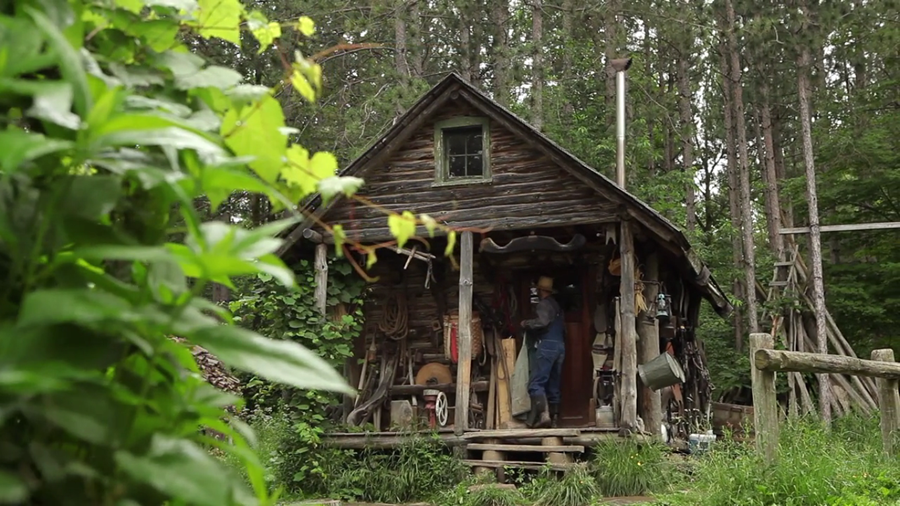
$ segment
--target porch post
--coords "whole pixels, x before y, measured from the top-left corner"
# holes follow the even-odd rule
[[[621,414],[620,427],[626,430],[632,430],[636,429],[637,409],[637,353],[635,319],[635,307],[634,272],[635,262],[634,258],[633,235],[628,217],[623,217],[620,226],[620,243],[621,265],[620,290],[620,309],[622,328],[618,330],[621,353]]]
[[[653,314],[647,314],[652,320],[641,317],[637,329],[639,340],[638,344],[639,360],[640,364],[647,364],[660,354],[658,322]],[[660,434],[660,428],[662,421],[661,395],[659,391],[653,391],[645,385],[641,385],[641,412],[646,430],[652,434],[656,435]],[[656,283],[659,279],[659,260],[657,252],[651,252],[644,261],[644,278],[646,282],[643,292],[649,307],[656,298],[660,287]]]
[[[455,434],[461,434],[467,429],[470,394],[471,359],[472,345],[471,323],[472,319],[473,279],[473,241],[472,232],[464,231],[461,238],[458,317],[458,356],[456,386],[455,417],[454,430]]]
[[[316,244],[315,255],[315,298],[316,308],[323,316],[326,312],[327,290],[328,269],[327,258],[327,245],[323,243]]]

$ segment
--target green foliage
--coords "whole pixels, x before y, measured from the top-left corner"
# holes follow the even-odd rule
[[[434,500],[435,506],[523,506],[528,504],[523,493],[518,488],[502,488],[491,485],[496,484],[496,475],[492,473],[483,473],[470,477],[442,493]]]
[[[333,309],[340,303],[348,311],[336,320],[327,315],[322,315],[315,307],[315,276],[312,262],[303,260],[293,267],[299,284],[291,289],[272,283],[272,277],[263,273],[243,287],[243,295],[229,304],[237,323],[268,337],[296,342],[311,350],[335,368],[342,368],[346,359],[353,356],[352,348],[354,340],[360,335],[363,325],[362,305],[365,282],[354,273],[346,261],[330,260],[327,292],[327,306]],[[303,420],[314,427],[325,419],[325,407],[336,404],[337,397],[327,392],[296,389],[288,386],[267,382],[262,376],[246,375],[244,383],[244,394],[250,410],[262,410],[270,412],[281,410],[290,415],[303,414]]]
[[[900,471],[895,462],[881,456],[878,426],[878,420],[849,416],[836,420],[830,432],[817,422],[808,420],[791,421],[782,425],[778,463],[768,466],[757,456],[753,446],[727,440],[719,440],[710,451],[698,461],[691,492],[662,497],[659,505],[719,505],[764,506],[787,505],[793,506],[895,504],[900,500]]]
[[[311,497],[327,497],[351,501],[398,503],[429,500],[454,487],[466,478],[469,469],[459,460],[452,455],[439,439],[421,435],[410,435],[406,442],[395,451],[377,450],[347,450],[323,449],[319,454],[319,471],[301,481],[290,482],[293,465],[300,464],[299,460],[285,463],[278,473],[283,480],[290,485],[289,490]]]
[[[281,108],[267,87],[240,85],[240,75],[189,53],[184,41],[198,34],[240,44],[241,24],[250,16],[237,0],[121,0],[109,2],[19,0],[5,6],[0,15],[0,280],[0,498],[8,502],[38,504],[188,504],[192,505],[273,504],[256,452],[254,432],[223,409],[240,401],[204,382],[187,346],[168,338],[175,335],[208,349],[229,366],[297,388],[350,391],[333,367],[294,340],[272,339],[232,324],[231,315],[199,296],[212,281],[231,287],[233,277],[263,273],[289,289],[297,289],[293,273],[273,253],[282,242],[272,237],[297,221],[291,218],[250,230],[221,222],[202,222],[194,201],[207,196],[214,210],[234,190],[251,188],[268,196],[275,206],[287,207],[317,187],[312,175],[297,175],[295,166],[282,160],[289,151]],[[319,67],[302,58],[291,66],[292,82],[318,90],[321,84]],[[252,490],[207,451],[212,446],[237,461]],[[204,427],[226,435],[226,441],[204,435]],[[268,23],[256,12],[254,21]]]
[[[632,496],[647,495],[661,491],[677,477],[676,467],[667,460],[667,449],[659,443],[643,443],[630,440],[605,440],[596,445],[592,459],[593,472],[599,491],[606,496]]]
[[[544,487],[537,496],[533,506],[587,506],[593,503],[595,499],[601,495],[601,490],[591,474],[589,466],[585,464],[577,464],[564,474],[562,478],[550,481],[548,486]]]

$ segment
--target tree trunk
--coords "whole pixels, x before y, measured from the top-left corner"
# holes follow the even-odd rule
[[[778,261],[784,261],[784,240],[778,229],[782,228],[780,199],[778,185],[778,178],[775,161],[775,149],[771,114],[769,84],[764,81],[760,87],[762,102],[760,109],[761,125],[764,150],[765,199],[765,208],[767,220],[770,244]]]
[[[735,32],[735,14],[732,0],[725,0],[726,12],[728,27],[727,33],[730,58],[734,114],[734,120],[737,137],[737,145],[739,153],[739,168],[741,227],[744,259],[745,263],[744,270],[746,276],[745,287],[745,301],[749,333],[756,333],[758,329],[758,321],[755,284],[755,246],[753,238],[753,220],[751,203],[748,148],[745,124],[743,97],[742,74],[740,56],[737,46]]]
[[[507,24],[509,16],[508,7],[508,0],[493,0],[491,14],[492,22],[495,28],[493,47],[493,90],[494,98],[501,106],[507,106],[509,93],[508,84],[509,50],[508,43]]]
[[[411,69],[413,77],[420,78],[425,74],[425,46],[424,35],[427,25],[422,19],[418,0],[414,0],[411,5],[410,10],[410,14],[413,26],[415,27],[412,35],[414,50],[409,52],[412,56]]]
[[[614,125],[616,112],[616,96],[615,71],[608,63],[617,58],[618,44],[618,11],[619,9],[618,0],[610,0],[606,5],[604,17],[604,30],[601,37],[600,31],[597,32],[599,40],[604,40],[604,50],[606,58],[606,63],[605,94],[607,125],[610,127]]]
[[[800,55],[798,59],[798,90],[802,141],[809,214],[809,243],[811,252],[813,296],[815,308],[817,352],[821,354],[827,354],[827,327],[821,245],[821,235],[818,211],[815,168],[811,130],[810,85],[809,69],[811,62],[811,55],[808,45],[803,45],[800,49]],[[822,419],[828,423],[831,419],[831,395],[830,382],[827,374],[818,374],[820,411]]]
[[[787,171],[784,158],[780,118],[777,114],[772,117],[772,129],[774,153],[774,161],[777,181],[784,181],[787,177]],[[789,228],[794,226],[793,209],[790,201],[782,198],[779,202],[781,209],[784,227]]]
[[[695,203],[696,199],[693,182],[694,172],[693,137],[693,118],[689,70],[689,62],[690,52],[686,54],[682,53],[677,64],[677,83],[679,94],[680,127],[682,144],[682,169],[691,175],[691,180],[686,185],[685,203],[686,207],[686,229],[691,233],[696,229],[696,212]]]
[[[737,270],[743,270],[743,260],[740,231],[741,219],[738,200],[737,181],[737,163],[735,153],[734,128],[733,121],[731,84],[727,51],[720,45],[721,55],[720,64],[722,73],[724,113],[724,126],[726,137],[726,154],[729,189],[729,211],[732,228],[732,246],[733,260]],[[741,307],[736,307],[734,311],[735,347],[738,351],[743,348],[744,327],[743,322],[743,311]],[[742,299],[743,295],[742,281],[736,276],[733,280],[733,289],[735,297]]]
[[[543,126],[543,44],[542,38],[543,34],[543,9],[542,0],[532,0],[532,41],[533,45],[532,62],[532,125],[536,130],[541,131]]]
[[[563,51],[563,58],[562,87],[564,95],[563,114],[564,124],[569,125],[574,111],[572,99],[571,85],[573,81],[572,68],[572,52],[567,49]],[[573,18],[574,0],[563,0],[562,11],[563,18],[562,22],[563,32],[562,37],[566,40],[573,40],[575,36],[573,28]]]
[[[470,27],[467,9],[465,7],[461,9],[460,43],[461,49],[461,54],[457,61],[459,62],[458,65],[460,77],[467,82],[471,83],[473,78],[470,65],[470,56],[471,38]]]
[[[405,91],[407,89],[410,71],[407,55],[407,35],[405,0],[397,0],[394,14],[395,44],[395,65],[398,76],[401,89]],[[402,100],[398,99],[395,102],[395,111],[398,116],[404,113],[405,108]],[[405,93],[401,93],[400,96],[405,96]]]

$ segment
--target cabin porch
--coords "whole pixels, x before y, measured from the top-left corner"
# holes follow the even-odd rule
[[[359,396],[345,398],[344,422],[367,432],[330,433],[326,441],[340,446],[393,445],[411,431],[434,432],[451,445],[534,445],[549,441],[551,447],[569,446],[569,453],[627,427],[630,432],[660,433],[659,427],[645,427],[640,421],[655,419],[677,424],[676,418],[704,410],[709,386],[703,382],[706,367],[693,336],[700,297],[672,266],[671,254],[637,229],[629,249],[636,258],[638,283],[627,282],[624,291],[647,306],[633,321],[644,343],[623,354],[621,341],[627,330],[621,329],[622,257],[621,224],[608,223],[484,233],[462,232],[454,259],[443,257],[446,238],[431,239],[430,249],[412,242],[401,249],[380,248],[365,307],[366,327],[345,370],[348,381],[359,390]],[[518,322],[533,316],[538,276],[553,276],[559,302],[564,307],[567,335],[558,426],[552,429],[528,429],[523,421],[528,405],[522,402],[522,362],[528,363]],[[623,365],[631,356],[632,369],[667,350],[685,369],[685,378],[661,408],[652,403],[653,393],[633,374],[630,382],[623,380]],[[668,296],[670,319],[657,319],[656,293],[660,287]],[[622,388],[631,389],[637,397],[631,422],[623,423],[629,408],[623,402]]]

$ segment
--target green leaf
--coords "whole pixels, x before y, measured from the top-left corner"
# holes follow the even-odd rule
[[[240,83],[243,78],[241,74],[229,68],[218,66],[209,66],[197,72],[187,75],[183,75],[177,76],[175,81],[177,89],[187,90],[197,88],[213,87],[224,90],[232,87]]]
[[[221,147],[199,134],[177,127],[169,127],[151,130],[126,130],[104,135],[96,140],[97,145],[107,147],[149,145],[172,148],[177,150],[188,149],[196,150],[200,155],[209,158],[223,157],[227,154]]]
[[[275,190],[265,182],[244,171],[234,169],[219,168],[203,171],[201,187],[208,195],[213,210],[217,209],[222,202],[232,193],[237,190],[273,195]]]
[[[142,0],[145,5],[152,6],[157,6],[168,7],[189,12],[192,12],[199,8],[198,4],[196,0]]]
[[[281,27],[279,23],[275,22],[269,22],[265,16],[260,12],[255,10],[250,13],[247,22],[251,32],[260,44],[259,54],[263,53],[277,38],[281,37]]]
[[[63,76],[69,84],[74,94],[75,109],[79,116],[85,118],[93,106],[92,99],[86,76],[82,66],[82,58],[68,42],[65,37],[45,15],[26,4],[22,8],[31,17],[38,28],[45,36],[49,44],[56,53],[59,65]]]
[[[447,239],[447,245],[444,253],[447,257],[452,256],[454,251],[456,242],[456,232],[452,230],[448,232]]]
[[[434,237],[434,231],[437,225],[436,220],[427,214],[421,214],[419,218],[426,228],[428,232],[430,237]]]
[[[415,216],[409,211],[404,211],[402,215],[394,213],[388,217],[388,224],[391,234],[398,239],[398,247],[403,247],[410,237],[415,236],[416,230],[416,223]]]
[[[264,180],[271,183],[277,179],[283,165],[283,160],[287,147],[287,137],[279,131],[285,124],[282,108],[276,99],[270,95],[265,95],[259,101],[239,109],[230,109],[222,121],[221,133],[227,146],[238,156],[255,156],[254,161],[250,163],[251,168]]]
[[[28,488],[24,483],[15,476],[5,471],[0,470],[0,503],[5,504],[24,504],[29,496]]]
[[[69,83],[60,81],[31,81],[0,78],[0,93],[12,93],[32,97],[32,106],[25,112],[30,116],[71,129],[77,129],[81,123],[79,116],[71,112],[73,96],[73,89]]]
[[[340,177],[336,176],[332,176],[321,180],[318,184],[318,190],[322,198],[325,203],[329,202],[335,195],[342,194],[347,197],[354,195],[362,185],[364,181],[360,178],[349,176]]]
[[[341,224],[336,224],[332,226],[332,235],[334,240],[336,255],[339,258],[343,257],[343,245],[346,241],[346,235]]]
[[[116,419],[116,411],[108,392],[101,387],[82,384],[67,392],[59,392],[47,397],[42,404],[40,414],[56,426],[85,441],[100,445],[114,445],[114,426]]]
[[[64,323],[73,323],[87,325],[110,321],[134,321],[140,318],[127,301],[103,291],[84,289],[48,289],[30,292],[22,303],[17,324],[22,327],[50,325]],[[47,310],[53,308],[52,312]]]
[[[198,0],[199,12],[196,16],[199,24],[199,34],[206,38],[216,37],[231,42],[240,48],[241,43],[240,36],[240,29],[241,19],[244,9],[239,0]]]
[[[217,326],[219,327],[201,329],[189,337],[192,341],[207,349],[226,364],[256,374],[269,380],[305,389],[315,389],[346,393],[354,393],[333,367],[315,354],[297,343],[291,341],[268,339],[249,330],[234,326]]]
[[[298,30],[306,37],[311,37],[315,32],[315,24],[312,19],[306,16],[301,16],[298,21],[297,26]]]
[[[0,169],[9,173],[13,172],[21,165],[47,155],[68,150],[74,147],[73,142],[52,138],[47,138],[40,134],[27,133],[17,128],[13,128],[5,131],[0,131]]]
[[[120,176],[98,176],[72,176],[62,179],[60,187],[66,190],[60,201],[60,209],[64,216],[84,218],[88,220],[97,220],[109,214],[115,207],[122,194],[121,187],[122,183]]]
[[[232,503],[229,476],[209,453],[188,440],[157,433],[153,437],[149,450],[145,455],[136,455],[123,451],[116,452],[115,460],[119,467],[133,479],[147,484],[162,493],[178,499],[184,503],[205,506],[219,506]]]
[[[162,52],[171,48],[178,43],[177,38],[179,28],[178,24],[169,19],[155,20],[148,20],[144,19],[139,22],[133,22],[126,25],[124,30],[127,34],[142,38],[146,40],[146,44],[155,51]]]

